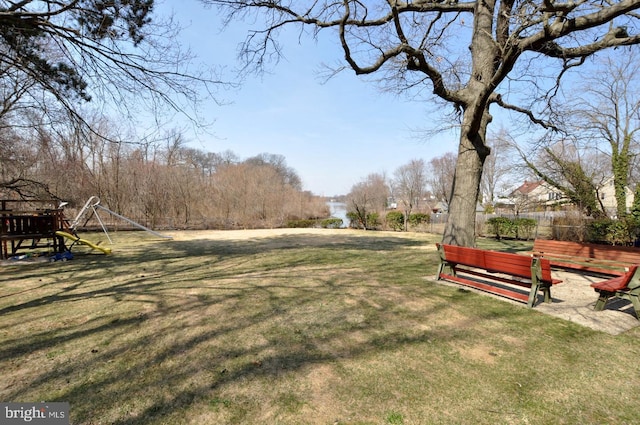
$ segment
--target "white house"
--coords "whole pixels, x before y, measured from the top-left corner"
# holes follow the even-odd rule
[[[547,209],[554,206],[565,205],[569,203],[569,200],[562,192],[543,181],[537,181],[533,182],[525,181],[524,183],[512,191],[507,198],[500,201],[503,207],[510,209],[514,212],[529,212],[542,209]],[[596,190],[605,212],[612,217],[616,215],[616,207],[615,192],[613,182],[613,177],[608,177]],[[634,195],[632,190],[626,187],[626,208],[628,212],[633,205]]]
[[[535,211],[542,209],[547,209],[554,206],[566,203],[568,200],[563,193],[543,181],[537,181],[533,182],[525,181],[524,183],[511,191],[506,198],[502,198],[499,202],[503,208],[511,209],[514,213]]]
[[[604,181],[597,189],[599,199],[603,206],[606,213],[610,216],[615,216],[617,210],[616,205],[614,183],[613,175]],[[628,187],[626,187],[626,207],[627,213],[631,209],[634,199],[634,192]]]

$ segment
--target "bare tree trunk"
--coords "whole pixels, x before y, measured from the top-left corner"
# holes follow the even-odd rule
[[[483,107],[477,103],[471,107],[467,108],[464,112],[455,174],[449,206],[449,212],[442,242],[448,244],[463,246],[475,246],[475,233],[476,209],[484,162],[490,151],[485,142],[487,124],[492,120],[488,112],[488,107]]]

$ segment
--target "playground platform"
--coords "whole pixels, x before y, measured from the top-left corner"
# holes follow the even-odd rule
[[[64,230],[66,225],[62,209],[55,207],[57,201],[51,200],[0,200],[0,259],[5,259],[15,255],[21,250],[41,248],[47,248],[56,253],[65,251],[64,237],[56,235],[57,231]]]

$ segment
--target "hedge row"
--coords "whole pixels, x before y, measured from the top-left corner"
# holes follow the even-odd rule
[[[633,218],[619,220],[615,219],[603,219],[595,220],[587,224],[587,238],[589,242],[623,246],[638,245],[638,241],[640,234],[640,224]]]
[[[290,220],[286,222],[286,227],[289,228],[319,228],[317,227],[326,228],[341,228],[343,225],[343,220],[338,218],[330,218],[321,220],[315,219],[306,219]]]
[[[387,214],[385,219],[389,228],[393,230],[404,230],[404,214],[399,211],[392,211]],[[430,223],[430,215],[425,213],[414,213],[409,215],[408,224],[413,227],[417,226],[421,224],[426,224]]]
[[[508,237],[516,239],[523,239],[528,240],[532,238],[538,222],[534,219],[524,218],[517,218],[513,219],[505,217],[493,217],[487,220],[487,223],[489,227],[489,232],[495,235],[497,239]]]

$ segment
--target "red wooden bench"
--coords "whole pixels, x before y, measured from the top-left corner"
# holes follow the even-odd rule
[[[548,259],[521,255],[517,254],[450,245],[437,244],[440,257],[440,264],[438,269],[437,278],[461,284],[502,296],[518,301],[527,303],[528,307],[533,307],[537,299],[538,291],[543,291],[545,302],[551,302],[551,286],[562,281],[552,278],[550,263]],[[522,292],[522,287],[529,288],[529,293]]]
[[[619,298],[631,301],[635,311],[636,316],[640,321],[640,270],[637,265],[633,265],[625,274],[602,282],[598,282],[591,284],[595,291],[599,293],[599,297],[595,305],[595,311],[603,311],[608,300],[612,298]]]
[[[557,267],[617,276],[624,275],[631,265],[640,264],[640,249],[632,247],[614,246],[610,245],[551,240],[535,239],[533,249],[533,255],[541,256],[550,260],[552,266]]]

